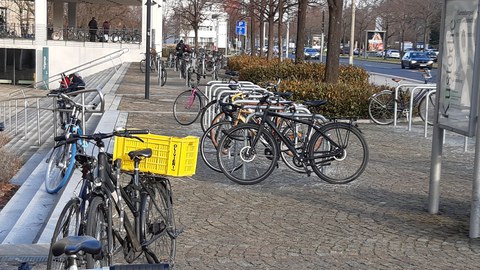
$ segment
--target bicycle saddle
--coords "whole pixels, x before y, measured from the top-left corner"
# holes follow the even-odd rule
[[[403,79],[399,78],[392,78],[393,81],[397,83],[401,81]]]
[[[227,75],[232,76],[239,76],[239,72],[238,71],[228,70],[224,73]]]
[[[91,236],[68,236],[60,240],[53,244],[52,248],[52,252],[54,256],[59,256],[63,254],[69,255],[73,255],[78,253],[79,251],[83,251],[89,254],[99,254],[102,248],[101,243],[96,239]]]
[[[131,160],[138,159],[144,157],[144,158],[148,158],[152,156],[152,149],[150,148],[146,148],[146,149],[130,151],[128,154]]]
[[[305,101],[303,104],[307,106],[311,106],[315,107],[323,105],[327,103],[327,101],[325,100],[315,100],[311,101]]]
[[[286,99],[290,98],[293,94],[292,92],[272,92],[274,95],[282,98]]]

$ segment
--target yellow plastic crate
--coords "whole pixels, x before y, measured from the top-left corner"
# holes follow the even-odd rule
[[[144,135],[134,135],[142,138],[143,142],[133,138],[115,137],[114,152],[113,151],[114,160],[118,158],[122,158],[122,170],[133,171],[134,167],[134,163],[127,154],[131,151],[152,148],[152,157],[140,161],[140,171],[171,176],[190,176],[195,174],[198,152],[199,137],[189,136],[183,138],[164,136],[152,134],[146,134]]]

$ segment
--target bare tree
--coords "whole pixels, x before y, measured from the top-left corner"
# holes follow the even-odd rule
[[[329,14],[328,46],[326,66],[325,73],[325,82],[330,83],[335,83],[338,81],[339,59],[340,37],[341,25],[343,2],[343,0],[328,0]]]
[[[308,0],[299,0],[298,5],[298,12],[297,35],[296,44],[295,63],[299,63],[304,61],[304,53],[305,35],[306,13],[308,4]],[[337,57],[338,59],[338,54]]]
[[[188,23],[188,25],[192,27],[195,36],[194,43],[195,50],[199,49],[198,48],[198,32],[202,22],[206,19],[206,9],[210,7],[214,2],[207,0],[186,0],[177,2],[177,5],[173,8],[175,13],[175,17]]]

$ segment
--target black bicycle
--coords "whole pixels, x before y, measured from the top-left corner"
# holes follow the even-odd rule
[[[68,202],[61,213],[54,232],[48,260],[48,269],[61,269],[71,263],[68,254],[53,253],[53,244],[68,236],[77,236],[90,235],[100,241],[102,247],[100,252],[93,254],[88,253],[76,254],[75,263],[81,265],[85,263],[87,268],[97,268],[112,265],[114,255],[123,250],[123,256],[128,263],[132,263],[142,256],[146,263],[174,265],[175,247],[177,233],[174,220],[172,192],[170,183],[167,178],[156,175],[140,173],[138,169],[141,160],[151,156],[151,149],[146,149],[130,152],[129,156],[134,161],[135,173],[120,173],[121,159],[112,162],[112,156],[105,152],[103,140],[114,136],[137,138],[134,134],[144,134],[149,132],[144,130],[126,130],[109,133],[98,133],[91,135],[77,135],[70,138],[54,138],[58,141],[62,140],[68,143],[81,139],[92,141],[99,149],[97,157],[82,155],[76,157],[77,162],[81,165],[83,180],[79,194]]]
[[[337,120],[321,125],[316,125],[315,115],[313,113],[310,119],[296,117],[294,113],[278,113],[269,109],[270,104],[266,95],[260,102],[267,104],[267,108],[256,116],[261,119],[260,123],[250,123],[240,124],[232,128],[222,137],[217,150],[217,158],[221,171],[231,180],[240,184],[256,184],[267,178],[277,166],[278,161],[282,152],[291,157],[293,163],[310,175],[312,170],[320,178],[330,183],[339,184],[349,183],[359,177],[367,166],[369,153],[367,143],[358,128],[352,124],[353,118],[346,122],[341,122]],[[306,127],[306,131],[301,133],[297,132],[299,125]]]

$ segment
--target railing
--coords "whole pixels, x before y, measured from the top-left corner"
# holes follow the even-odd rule
[[[23,125],[24,135],[26,138],[30,129],[35,127],[37,131],[38,146],[42,144],[42,133],[38,132],[41,128],[41,111],[52,111],[54,120],[53,119],[54,135],[57,136],[58,125],[57,116],[59,111],[70,111],[63,109],[58,109],[56,106],[56,98],[51,99],[46,95],[38,95],[19,98],[9,99],[1,101],[1,105],[3,117],[3,121],[5,128],[4,132],[13,131],[16,136],[19,132],[19,126]],[[81,113],[82,127],[85,131],[85,114],[102,113],[105,111],[105,103],[104,96],[100,89],[88,89],[65,94],[71,96],[76,95],[75,100],[82,105],[87,105],[85,98],[85,94],[95,92],[97,93],[94,99],[98,96],[99,102],[95,110],[87,110],[83,109]],[[23,109],[23,123],[20,123],[22,119],[18,121]],[[42,99],[47,100],[53,100],[52,104],[48,102],[41,102]],[[23,101],[22,105],[19,106],[19,101]],[[33,102],[29,102],[29,100],[33,100]],[[29,118],[29,112],[31,115]]]
[[[130,49],[124,48],[90,61],[78,66],[72,68],[51,76],[45,80],[36,82],[28,86],[20,88],[16,91],[10,93],[8,98],[13,98],[13,97],[21,95],[21,97],[26,97],[25,92],[32,89],[41,87],[49,90],[49,85],[50,83],[59,81],[64,79],[64,76],[71,73],[83,71],[95,66],[108,62],[112,62],[112,66],[117,70],[117,66],[113,62],[113,60],[120,57],[129,51]]]

